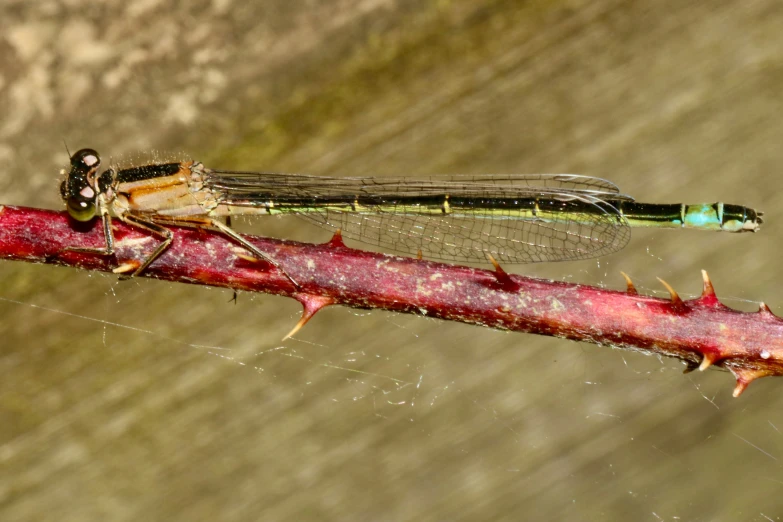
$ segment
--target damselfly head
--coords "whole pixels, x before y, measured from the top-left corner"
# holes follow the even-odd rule
[[[96,202],[99,191],[97,171],[100,165],[100,157],[94,149],[81,149],[72,155],[70,160],[71,169],[66,178],[62,183],[60,189],[62,198],[66,204],[69,215],[77,221],[90,221],[96,214]]]

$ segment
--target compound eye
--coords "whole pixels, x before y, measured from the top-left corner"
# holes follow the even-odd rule
[[[84,222],[89,221],[96,215],[96,208],[95,201],[80,197],[69,197],[66,201],[67,210],[70,216],[75,220]]]
[[[76,169],[85,172],[92,169],[97,169],[100,165],[100,157],[96,150],[87,148],[79,150],[71,156],[71,165],[72,169]]]
[[[90,221],[96,214],[96,204],[97,194],[91,184],[85,180],[72,179],[70,182],[83,181],[77,185],[71,184],[69,188],[73,191],[67,193],[66,202],[67,209],[71,217],[78,221]]]
[[[90,221],[97,213],[96,207],[97,193],[96,173],[100,163],[100,157],[94,149],[81,149],[71,156],[71,170],[66,179],[61,186],[61,194],[66,204],[67,211],[72,218],[78,221]]]

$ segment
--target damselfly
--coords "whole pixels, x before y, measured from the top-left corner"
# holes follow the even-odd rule
[[[488,255],[505,264],[586,259],[605,255],[621,249],[630,239],[630,227],[687,228],[736,232],[759,230],[762,214],[748,207],[721,203],[689,205],[637,203],[607,180],[585,176],[565,174],[434,176],[426,178],[348,177],[344,178],[260,172],[247,172],[210,169],[195,161],[146,165],[121,169],[112,167],[99,174],[100,156],[92,149],[81,149],[71,157],[69,172],[60,189],[70,215],[78,221],[91,221],[97,214],[102,219],[106,245],[99,249],[71,248],[78,251],[109,255],[115,251],[110,219],[116,218],[161,237],[162,242],[131,275],[139,275],[170,245],[173,236],[166,224],[217,229],[252,253],[279,268],[279,263],[263,253],[219,219],[237,215],[264,214],[294,214],[314,224],[341,231],[342,235],[401,254],[422,254],[429,259],[464,262],[485,262]]]

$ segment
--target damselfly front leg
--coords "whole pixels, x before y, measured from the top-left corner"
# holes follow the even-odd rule
[[[100,214],[101,214],[102,226],[105,239],[105,247],[101,248],[85,247],[80,247],[70,246],[65,248],[66,251],[72,251],[76,252],[110,256],[114,254],[114,238],[111,226],[111,217],[105,208],[101,207]]]

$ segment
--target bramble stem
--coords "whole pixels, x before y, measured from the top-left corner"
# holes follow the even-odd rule
[[[314,245],[249,236],[244,237],[279,265],[290,277],[268,262],[249,258],[248,251],[215,231],[171,227],[174,239],[170,247],[144,271],[143,276],[173,281],[276,294],[297,299],[306,308],[298,329],[324,306],[336,304],[359,308],[374,308],[421,315],[506,330],[553,336],[676,357],[688,363],[687,371],[714,365],[728,368],[738,380],[733,395],[738,396],[754,378],[783,374],[783,321],[762,304],[758,312],[748,313],[733,310],[720,303],[704,271],[704,290],[700,298],[684,301],[673,291],[670,300],[638,295],[629,280],[628,291],[614,291],[588,286],[506,274],[501,268],[491,271],[366,252],[346,247],[338,235],[326,244]],[[115,256],[103,256],[64,249],[68,247],[95,248],[105,243],[97,221],[78,231],[65,212],[7,206],[0,208],[0,258],[62,265],[91,270],[126,272],[135,269],[160,241],[115,219]]]

